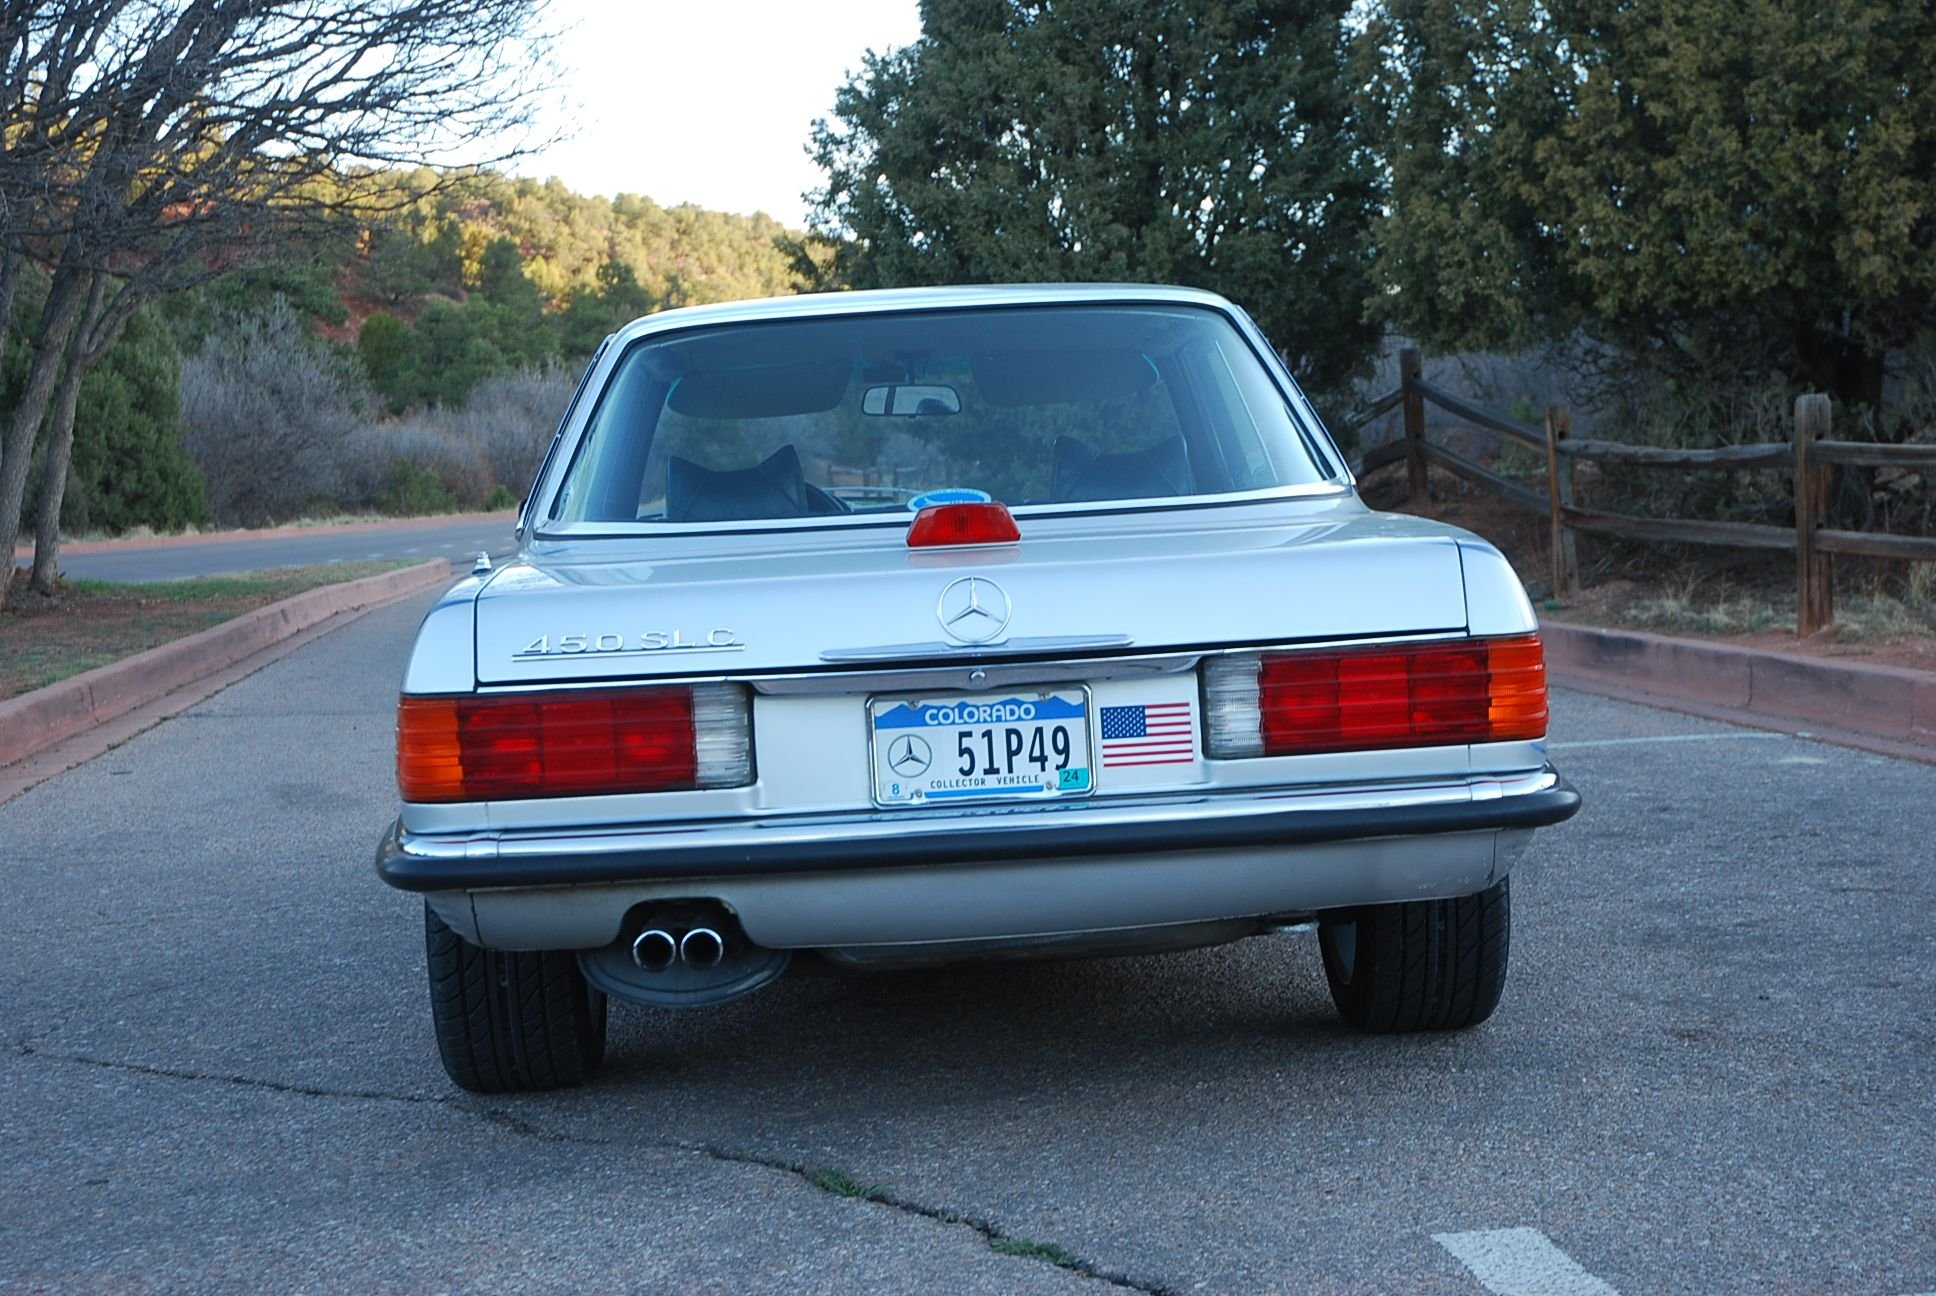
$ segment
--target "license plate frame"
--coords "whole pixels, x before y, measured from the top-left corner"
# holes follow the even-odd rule
[[[867,699],[869,775],[874,804],[883,808],[906,809],[999,802],[1076,800],[1094,793],[1095,777],[1092,697],[1086,685],[1007,690],[996,696],[948,693],[878,695]],[[963,775],[957,763],[968,753],[964,741],[975,747],[976,773]],[[1069,753],[1066,763],[1059,764],[1054,729],[1065,731]],[[915,739],[905,752],[894,745],[902,737]],[[1040,735],[1040,769],[1033,749]],[[1010,733],[1020,734],[1017,752]]]

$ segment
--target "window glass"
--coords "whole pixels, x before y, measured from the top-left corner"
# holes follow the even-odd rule
[[[612,373],[550,516],[568,522],[683,524],[895,514],[947,499],[994,499],[1012,507],[1165,501],[1321,481],[1280,394],[1239,332],[1218,312],[1194,307],[1098,305],[884,314],[702,328],[644,340],[631,348]]]

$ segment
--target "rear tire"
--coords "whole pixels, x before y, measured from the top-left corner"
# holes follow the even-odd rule
[[[447,925],[426,905],[425,928],[432,1015],[443,1068],[458,1086],[476,1093],[510,1093],[577,1086],[592,1077],[604,1059],[607,1028],[607,998],[584,979],[574,953],[567,951],[498,951],[471,944]]]
[[[1319,942],[1330,992],[1339,1011],[1348,1024],[1371,1034],[1461,1029],[1480,1024],[1492,1014],[1501,996],[1509,959],[1510,907],[1507,878],[1482,892],[1459,898],[1361,907],[1319,924]]]

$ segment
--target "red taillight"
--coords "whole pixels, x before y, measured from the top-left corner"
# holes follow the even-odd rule
[[[906,543],[909,548],[922,547],[1012,543],[1020,540],[1019,526],[1005,506],[999,503],[954,503],[934,505],[924,508],[917,514],[907,533]]]
[[[423,803],[679,790],[743,782],[749,765],[744,703],[738,692],[719,685],[699,689],[680,687],[449,697],[404,697],[399,702],[397,740],[398,780],[404,801]]]
[[[1536,635],[1513,638],[1272,654],[1250,659],[1226,659],[1210,676],[1211,752],[1224,755],[1290,755],[1535,739],[1545,736],[1547,704],[1542,645]]]

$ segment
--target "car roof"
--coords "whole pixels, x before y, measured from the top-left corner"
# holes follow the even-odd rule
[[[664,331],[707,325],[936,309],[1068,304],[1123,303],[1196,305],[1232,312],[1232,304],[1217,294],[1198,289],[1146,284],[1008,284],[934,287],[802,294],[677,308],[642,317],[620,329],[613,340],[622,343]]]

